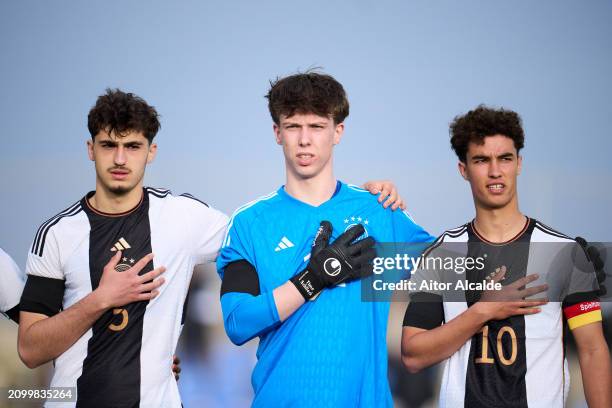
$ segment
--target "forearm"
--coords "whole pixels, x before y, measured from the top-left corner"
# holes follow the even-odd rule
[[[579,361],[581,369],[585,396],[588,406],[592,408],[604,407],[608,407],[612,406],[612,370],[609,352],[605,344],[596,350],[582,351],[579,350]]]
[[[20,357],[28,367],[33,368],[56,358],[63,353],[77,341],[95,322],[108,308],[98,299],[97,292],[93,292],[72,306],[54,316],[37,321],[26,327],[22,324],[19,329],[18,348]]]
[[[402,340],[402,359],[407,369],[412,372],[416,372],[422,369],[438,363],[443,360],[449,357],[465,344],[469,339],[481,329],[488,319],[473,306],[461,314],[444,325],[409,336],[405,335],[406,328],[404,328],[404,334]]]
[[[235,345],[241,345],[253,338],[262,334],[281,323],[297,310],[306,301],[291,282],[287,282],[270,292],[260,294],[256,296],[246,293],[231,292],[223,295],[221,301],[224,319],[224,325],[229,338]]]
[[[289,281],[273,290],[274,300],[278,313],[280,321],[283,322],[305,303],[305,300],[293,283]]]

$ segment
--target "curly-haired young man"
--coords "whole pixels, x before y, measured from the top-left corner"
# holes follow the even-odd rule
[[[520,152],[524,145],[524,134],[519,116],[513,111],[481,106],[455,119],[450,128],[452,146],[459,160],[459,173],[470,185],[476,211],[474,220],[442,234],[426,254],[429,259],[455,252],[467,259],[482,260],[484,267],[470,268],[461,276],[471,282],[488,281],[502,284],[496,290],[443,292],[427,290],[414,293],[405,315],[402,339],[402,356],[405,366],[412,372],[445,361],[439,400],[442,407],[560,407],[565,405],[569,376],[563,348],[563,314],[576,340],[587,402],[592,407],[612,407],[610,355],[602,333],[601,316],[595,273],[580,245],[567,236],[520,212],[517,193],[517,179],[522,167]],[[442,272],[419,269],[413,279],[417,282],[430,276],[442,277]],[[455,270],[449,273],[457,280]]]
[[[88,123],[91,139],[87,141],[89,158],[95,163],[96,188],[62,212],[42,224],[35,235],[27,260],[27,280],[21,300],[18,352],[27,366],[32,368],[54,359],[53,387],[77,387],[72,402],[57,403],[52,406],[104,407],[129,406],[181,406],[178,388],[171,371],[172,357],[183,323],[185,297],[195,265],[214,261],[226,229],[227,216],[187,194],[175,196],[166,190],[142,186],[145,168],[155,157],[157,146],[153,140],[160,126],[156,110],[136,95],[118,90],[109,90],[99,98],[89,114]]]

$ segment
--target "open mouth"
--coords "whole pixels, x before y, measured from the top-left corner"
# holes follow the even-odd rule
[[[298,160],[299,165],[304,166],[311,165],[315,158],[314,154],[308,153],[298,153],[296,156]]]
[[[487,186],[487,190],[492,193],[495,194],[499,194],[503,192],[505,188],[505,185],[502,183],[495,183],[493,184],[488,184]]]

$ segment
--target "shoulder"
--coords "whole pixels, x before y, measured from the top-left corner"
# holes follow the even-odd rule
[[[468,231],[469,222],[458,227],[446,230],[434,241],[434,244],[440,242],[451,242],[459,240],[460,241],[463,237],[467,237]]]
[[[429,256],[432,252],[438,248],[443,244],[448,243],[467,242],[468,236],[468,228],[469,222],[458,227],[446,230],[434,240],[424,253],[424,256]]]
[[[150,187],[145,187],[145,190],[148,195],[150,200],[156,200],[175,201],[178,203],[188,203],[195,204],[188,201],[190,200],[206,207],[210,207],[206,202],[200,199],[189,193],[183,193],[179,195],[174,195],[171,190],[167,189]]]
[[[268,194],[246,203],[235,210],[230,219],[230,228],[236,223],[245,223],[249,224],[256,220],[260,215],[273,208],[276,203],[279,202],[277,190]]]
[[[557,230],[552,228],[545,224],[535,219],[532,219],[533,224],[532,241],[558,242],[575,243],[575,239]]]
[[[195,214],[212,215],[218,215],[227,218],[227,216],[219,211],[213,208],[205,201],[189,193],[182,193],[177,195],[173,194],[171,190],[161,188],[145,187],[151,206],[154,207],[159,205],[166,209],[171,211],[177,215],[183,215],[192,216]]]
[[[48,219],[40,225],[35,235],[34,240],[30,249],[30,252],[38,256],[43,256],[45,244],[47,242],[50,235],[58,232],[63,227],[69,225],[72,220],[74,220],[77,215],[83,212],[81,201],[81,199],[67,208]]]

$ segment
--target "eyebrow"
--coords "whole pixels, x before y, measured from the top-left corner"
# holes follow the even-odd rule
[[[116,146],[120,144],[116,141],[108,139],[104,139],[106,140],[99,140],[99,143],[112,146]],[[123,143],[124,146],[139,146],[143,145],[143,142],[139,141],[131,141]]]
[[[510,152],[506,152],[496,156],[494,157],[499,158],[515,157],[514,153]],[[488,159],[491,157],[487,155],[476,155],[471,157],[472,160],[484,159]]]

